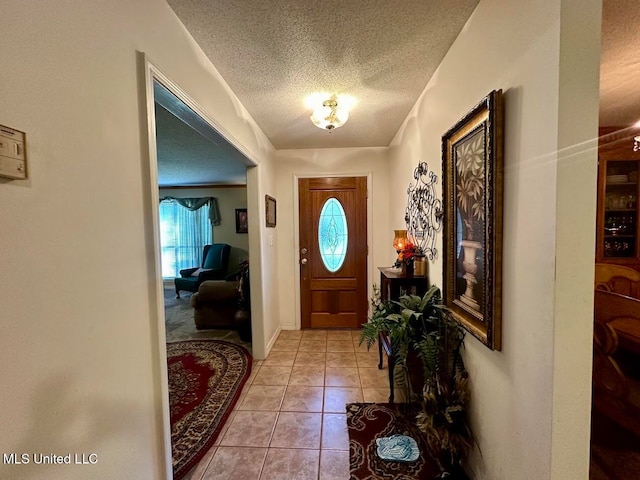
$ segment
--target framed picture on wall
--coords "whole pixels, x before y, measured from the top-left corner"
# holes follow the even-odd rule
[[[444,302],[452,311],[456,320],[490,349],[501,350],[502,224],[503,142],[502,90],[494,90],[442,136],[443,205],[445,226],[444,245]]]
[[[276,226],[276,199],[268,195],[265,195],[265,201],[266,223],[266,227],[270,227],[272,228]]]
[[[242,209],[236,209],[235,211],[236,229],[236,233],[248,233],[248,222],[247,209],[246,208]]]

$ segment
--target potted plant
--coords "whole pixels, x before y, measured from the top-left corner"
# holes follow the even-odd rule
[[[375,344],[381,334],[387,336],[394,358],[394,376],[398,385],[402,390],[406,399],[412,401],[418,401],[422,393],[424,382],[422,368],[409,370],[409,363],[421,365],[417,350],[417,340],[421,338],[423,333],[433,330],[433,326],[429,324],[427,318],[423,313],[430,310],[432,302],[436,301],[438,289],[434,286],[422,297],[411,295],[403,295],[396,301],[381,301],[379,288],[374,285],[374,296],[371,300],[373,310],[372,315],[368,322],[362,325],[360,343],[365,343],[369,349]],[[418,380],[411,382],[412,377]]]
[[[461,354],[465,332],[453,318],[449,309],[443,305],[439,288],[433,285],[422,297],[414,295],[403,295],[396,301],[380,301],[379,290],[374,286],[373,313],[369,321],[362,326],[361,339],[370,348],[382,333],[388,336],[395,359],[395,372],[400,384],[405,390],[407,400],[421,402],[421,410],[416,419],[417,426],[424,432],[430,455],[434,458],[441,472],[440,478],[455,478],[455,472],[460,469],[460,463],[467,455],[472,443],[472,438],[466,415],[466,410],[469,398],[468,374],[465,368]],[[412,371],[412,358],[417,358],[420,372]],[[416,373],[421,374],[420,388],[416,389],[415,377]]]
[[[456,478],[461,470],[460,463],[468,456],[472,443],[472,435],[468,424],[467,409],[470,396],[467,373],[461,354],[465,332],[453,318],[450,311],[445,306],[439,306],[440,315],[436,319],[438,329],[423,337],[418,347],[429,374],[425,376],[425,383],[422,398],[422,410],[417,417],[417,426],[424,432],[431,456],[436,461],[441,472],[440,478]]]

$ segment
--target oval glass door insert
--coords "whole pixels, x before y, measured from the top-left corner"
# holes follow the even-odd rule
[[[336,198],[331,197],[324,203],[319,217],[318,232],[318,239],[319,249],[322,261],[326,269],[333,273],[340,269],[344,262],[346,256],[348,243],[348,230],[345,212],[340,202]]]

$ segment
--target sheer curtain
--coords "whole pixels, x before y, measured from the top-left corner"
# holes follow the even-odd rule
[[[213,243],[212,232],[212,225],[219,224],[219,216],[216,199],[212,198],[196,199],[180,199],[167,197],[160,200],[160,220],[162,267],[163,278],[173,278],[179,276],[179,270],[199,266],[202,262],[202,253],[204,245]]]

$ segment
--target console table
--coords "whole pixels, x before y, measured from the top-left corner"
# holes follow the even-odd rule
[[[428,276],[408,276],[404,275],[400,272],[395,272],[389,271],[388,267],[377,267],[380,272],[381,297],[381,301],[396,300],[401,296],[405,294],[412,294],[421,296],[425,294],[429,287]],[[383,369],[383,350],[387,357],[389,381],[390,390],[389,403],[394,403],[394,379],[395,357],[389,337],[385,334],[381,333],[378,340],[379,358],[379,369]]]

